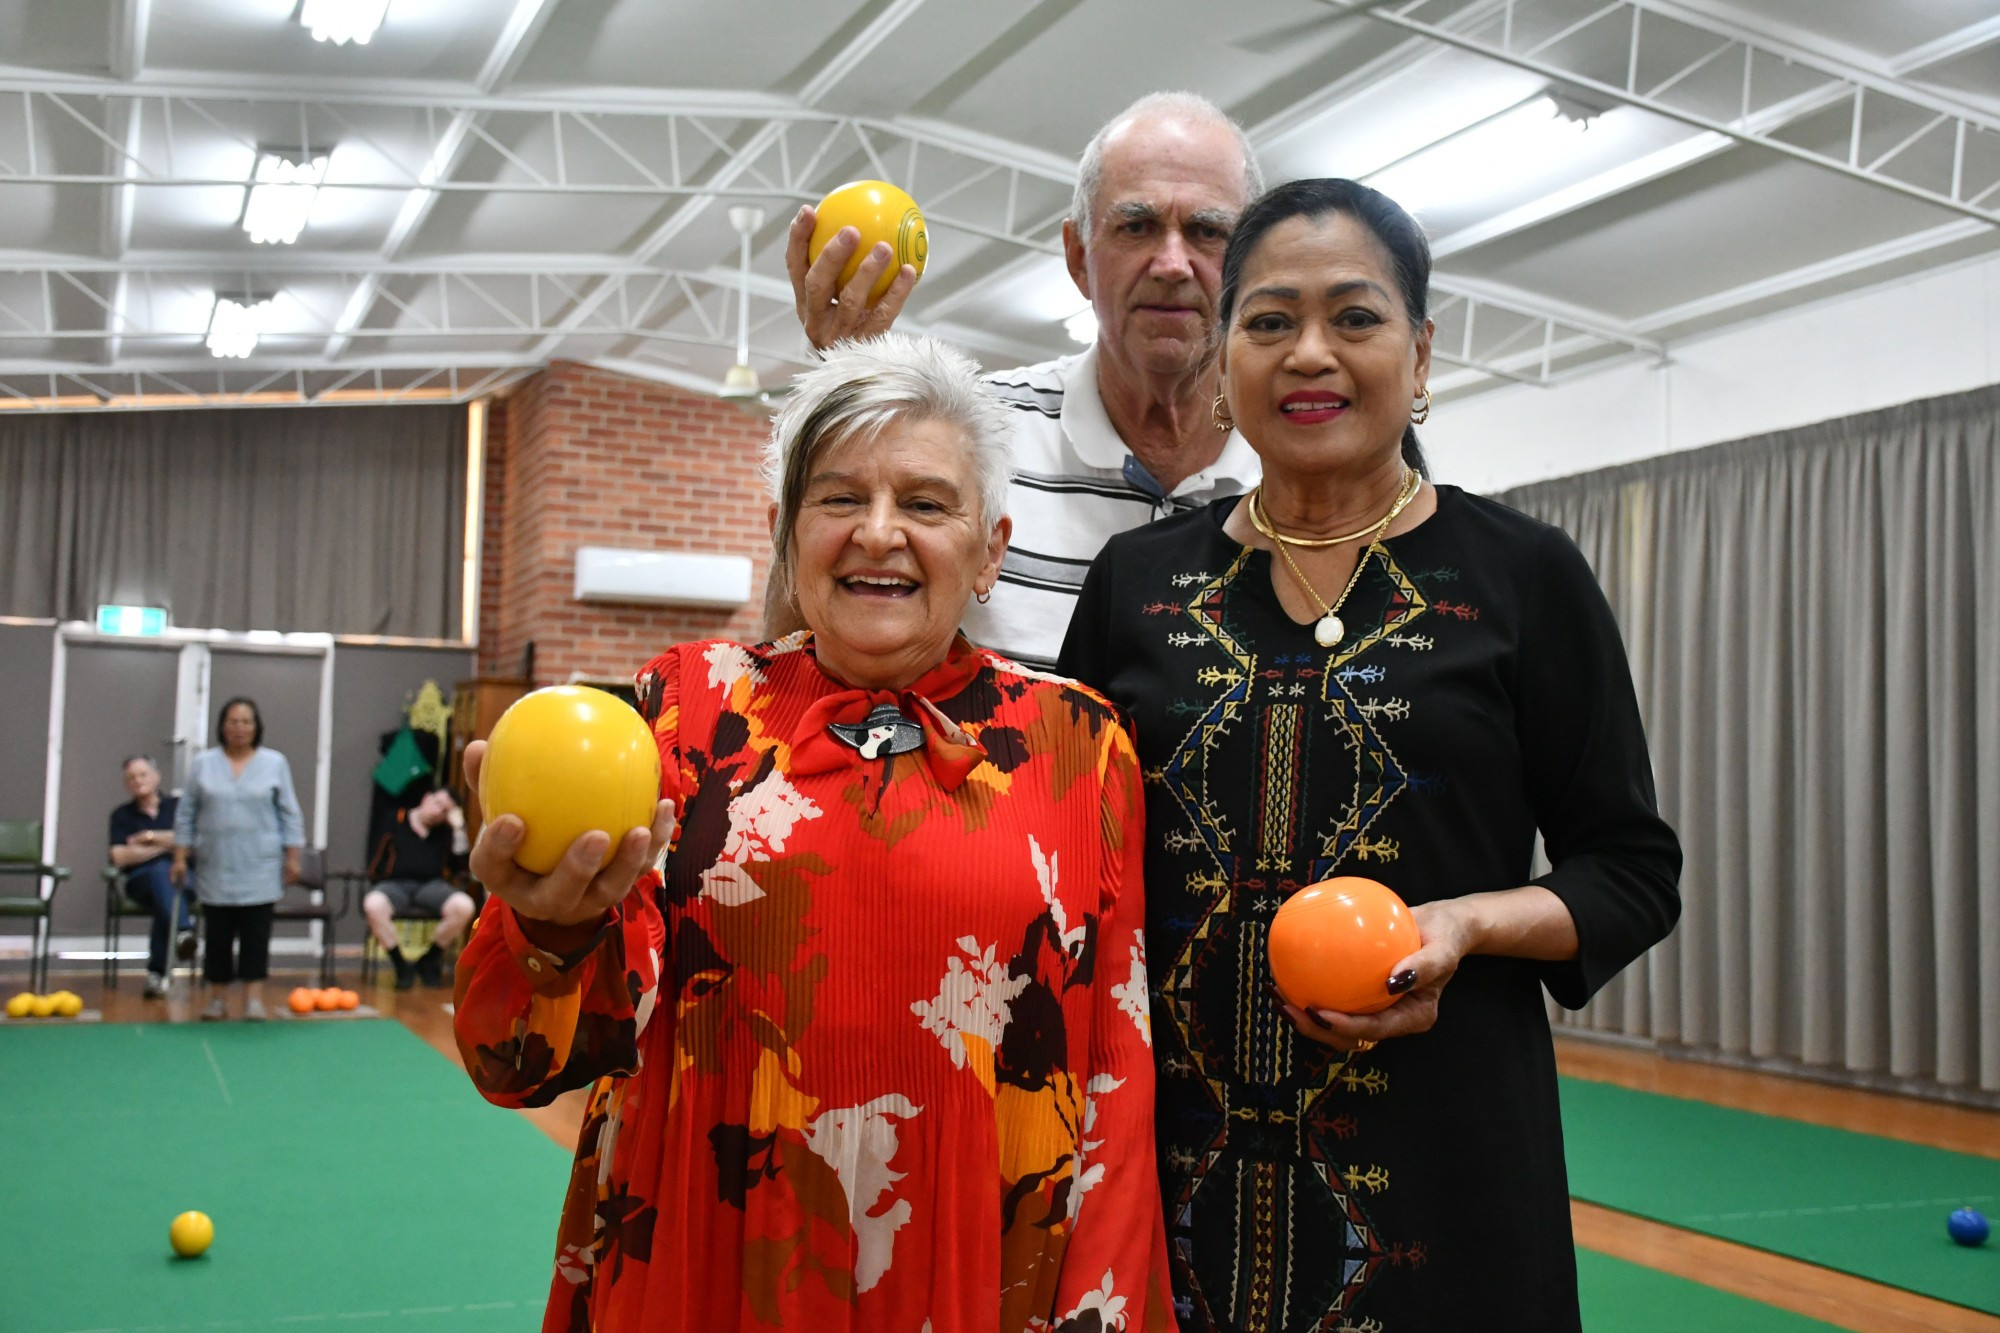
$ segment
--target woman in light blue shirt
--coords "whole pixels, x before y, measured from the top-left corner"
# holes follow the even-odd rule
[[[222,744],[199,754],[190,767],[175,821],[174,883],[185,884],[190,854],[198,867],[196,893],[202,903],[207,945],[204,976],[217,990],[200,1018],[213,1021],[228,1016],[227,987],[241,984],[245,996],[239,1010],[245,1019],[262,1020],[267,1016],[263,995],[275,903],[298,877],[304,836],[302,815],[285,756],[262,746],[263,722],[254,701],[238,697],[223,705],[216,729]]]

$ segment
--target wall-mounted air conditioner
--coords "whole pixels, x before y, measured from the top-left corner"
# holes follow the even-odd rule
[[[742,556],[675,551],[635,550],[585,546],[576,551],[574,598],[579,601],[712,608],[735,608],[744,605],[751,595],[752,561]]]

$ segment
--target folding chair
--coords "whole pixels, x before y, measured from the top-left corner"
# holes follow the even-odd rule
[[[329,875],[326,870],[324,848],[302,848],[300,858],[300,878],[280,900],[273,912],[273,922],[297,921],[320,923],[319,978],[321,987],[331,986],[334,980],[335,920],[347,912],[351,903],[353,874],[342,872]],[[329,881],[341,881],[342,889],[339,906],[335,907],[329,891]],[[303,890],[303,902],[295,891]]]
[[[30,989],[40,992],[47,986],[52,930],[52,899],[70,875],[70,870],[41,860],[42,821],[0,820],[0,876],[17,884],[25,877],[34,877],[33,895],[12,891],[0,891],[0,919],[32,918],[35,923],[35,937],[30,968]]]
[[[124,872],[108,862],[101,871],[106,888],[103,983],[108,990],[115,990],[118,983],[122,924],[125,918],[140,917],[151,920],[151,910],[134,902],[124,891]],[[195,920],[194,928],[197,947],[200,939],[200,905],[189,890],[176,890],[177,899],[184,898]],[[177,963],[170,952],[167,974],[170,979]],[[177,904],[173,910],[178,914],[179,909]]]

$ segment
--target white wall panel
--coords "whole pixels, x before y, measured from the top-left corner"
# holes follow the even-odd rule
[[[2000,382],[2000,258],[1989,259],[1823,301],[1750,325],[1675,344],[1667,367],[1622,364],[1548,389],[1519,386],[1440,406],[1423,434],[1437,479],[1483,492],[1803,425]]]

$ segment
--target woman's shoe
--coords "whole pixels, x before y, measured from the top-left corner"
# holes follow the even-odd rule
[[[223,996],[217,994],[202,1011],[199,1016],[202,1021],[219,1021],[227,1018],[226,1000]]]
[[[149,973],[143,991],[143,998],[148,1000],[165,998],[168,994],[168,984],[166,976],[162,974]]]
[[[252,998],[247,1001],[244,1016],[245,1021],[265,1021],[268,1016],[264,1002],[258,998]]]

